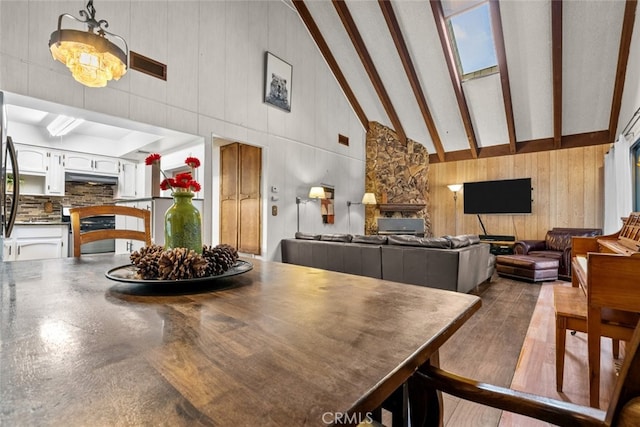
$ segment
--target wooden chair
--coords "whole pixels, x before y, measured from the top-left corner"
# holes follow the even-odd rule
[[[566,330],[588,333],[588,302],[582,287],[554,286],[554,304],[556,323],[556,385],[557,391],[562,391],[563,382],[566,335]],[[631,340],[635,325],[638,321],[637,313],[623,312],[618,310],[602,309],[600,336],[612,338],[612,355],[617,360],[619,356],[619,340],[626,341]],[[600,376],[598,368],[596,375]]]
[[[527,416],[561,426],[640,426],[640,353],[638,349],[640,342],[640,322],[633,334],[609,407],[606,412],[595,408],[582,406],[479,382],[461,377],[432,366],[423,366],[412,378],[431,394],[438,390],[463,399],[511,412]],[[437,417],[430,416],[425,425],[437,425]],[[428,420],[435,420],[431,424]]]
[[[80,257],[82,244],[100,240],[113,239],[130,239],[144,241],[147,246],[151,246],[151,230],[150,211],[148,210],[124,206],[108,205],[99,205],[95,206],[79,207],[70,209],[71,223],[74,245],[74,257]],[[144,231],[128,229],[110,229],[89,231],[82,233],[80,230],[80,219],[100,215],[118,215],[134,217],[142,219],[144,224]]]

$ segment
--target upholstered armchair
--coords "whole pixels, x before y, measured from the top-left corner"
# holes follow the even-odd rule
[[[514,254],[535,256],[553,258],[559,261],[558,277],[564,280],[571,280],[571,239],[576,236],[587,237],[597,236],[602,234],[602,229],[594,228],[554,228],[546,233],[545,240],[521,240],[514,243]]]

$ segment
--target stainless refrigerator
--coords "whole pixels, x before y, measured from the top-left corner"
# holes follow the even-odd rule
[[[12,139],[7,133],[7,110],[5,102],[5,94],[0,91],[0,141],[1,141],[0,154],[0,249],[2,248],[2,240],[10,237],[17,214],[20,185],[20,178],[16,153]],[[0,250],[0,259],[2,254]]]

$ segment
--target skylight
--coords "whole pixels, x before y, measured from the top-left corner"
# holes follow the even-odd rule
[[[451,41],[456,54],[459,71],[464,79],[497,71],[497,65],[496,52],[491,25],[489,2],[484,2],[459,2],[443,1],[443,6],[448,5],[448,11],[453,12],[447,19]],[[467,7],[472,3],[472,7],[462,11],[456,11],[450,3],[464,3]]]

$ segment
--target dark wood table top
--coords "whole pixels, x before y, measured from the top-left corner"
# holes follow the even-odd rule
[[[78,258],[0,263],[0,425],[217,425],[221,426],[274,425],[282,426],[325,425],[336,412],[373,410],[431,356],[481,305],[475,296],[279,263],[253,260],[254,270],[216,283],[227,288],[209,291],[215,281],[195,286],[151,286],[113,282],[103,275],[109,268],[128,263],[128,256],[96,255]]]

